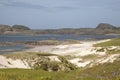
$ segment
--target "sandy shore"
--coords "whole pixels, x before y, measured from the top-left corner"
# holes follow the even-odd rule
[[[108,40],[94,41],[82,41],[78,44],[69,44],[63,45],[65,44],[59,45],[43,46],[37,46],[31,49],[26,50],[25,52],[44,52],[48,53],[55,54],[63,56],[70,62],[74,64],[78,67],[84,67],[89,65],[89,67],[91,67],[97,64],[105,63],[106,62],[112,62],[117,59],[120,55],[120,54],[112,54],[106,55],[106,51],[101,52],[98,51],[96,51],[102,47],[93,47],[93,43],[94,44],[102,42],[108,41],[109,39]],[[29,69],[30,68],[27,63],[19,59],[13,60],[14,59],[9,59],[4,56],[0,56],[0,68],[25,68]],[[53,61],[61,61],[55,56],[50,56],[50,59]],[[67,59],[67,56],[71,56],[70,60],[68,57]]]
[[[96,54],[103,55],[106,53],[104,52],[105,53],[97,52],[96,53],[96,49],[97,48],[93,47],[93,43],[94,44],[107,41],[109,40],[102,40],[100,41],[81,41],[81,43],[79,44],[72,44],[62,45],[58,45],[54,46],[56,45],[48,46],[37,46],[31,49],[27,50],[27,52],[43,52],[55,54],[62,55],[70,55],[83,56],[91,54]]]
[[[93,44],[99,43],[111,40],[109,39],[105,40],[95,41],[81,41],[81,43],[79,44],[69,44],[65,45],[49,46],[38,46],[34,48],[27,50],[27,52],[43,52],[55,54],[64,56],[68,56],[69,55],[73,57],[74,58],[69,59],[68,61],[69,61],[79,67],[84,67],[88,65],[92,67],[92,66],[100,63],[111,62],[112,62],[117,59],[120,55],[120,54],[116,54],[106,55],[106,51],[102,52],[96,51],[99,49],[101,49],[101,47],[93,47]],[[87,60],[84,59],[81,57],[88,56],[88,59],[90,55],[93,55],[93,58],[91,58]],[[98,55],[97,56],[96,58],[96,56],[94,57],[94,55]]]

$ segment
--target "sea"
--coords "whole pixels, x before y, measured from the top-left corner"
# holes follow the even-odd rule
[[[107,39],[116,38],[120,37],[120,35],[73,35],[63,34],[59,35],[53,34],[49,34],[45,35],[47,34],[43,35],[31,35],[33,36],[29,35],[22,35],[18,34],[20,35],[16,34],[10,34],[4,35],[6,34],[2,35],[4,34],[0,35],[0,43],[9,42],[21,42],[30,41],[34,41],[49,40],[54,40],[52,39],[57,40],[65,40],[69,39],[74,40],[83,40],[81,41],[86,40],[98,40]],[[21,44],[17,45],[5,46],[0,46],[0,54],[5,53],[9,53],[15,51],[19,51],[30,48],[28,47],[27,47]]]

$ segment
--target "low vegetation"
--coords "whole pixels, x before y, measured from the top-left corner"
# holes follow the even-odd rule
[[[108,49],[107,54],[120,54],[120,49],[115,49],[111,50],[109,50]]]
[[[101,64],[97,66],[90,68],[80,71],[79,76],[80,79],[81,77],[81,80],[120,80],[120,68],[119,64],[120,66],[120,61],[116,61],[113,63],[107,63]]]
[[[77,67],[73,64],[67,61],[67,59],[65,57],[54,54],[47,53],[37,52],[19,52],[21,53],[7,54],[2,54],[8,58],[11,58],[15,60],[16,59],[21,59],[22,61],[26,61],[31,68],[34,69],[38,70],[41,69],[47,71],[69,71],[77,69],[75,68]],[[59,59],[59,61],[52,61],[50,60],[52,59],[48,58],[52,56],[57,56],[55,57]]]
[[[120,46],[120,38],[114,38],[116,39],[112,39],[109,41],[104,42],[93,45],[96,47],[102,47],[115,46]]]
[[[116,38],[112,39],[109,41],[104,42],[96,44],[93,45],[96,47],[102,47],[96,51],[99,52],[106,52],[108,54],[119,54],[120,52],[120,38]]]
[[[92,59],[93,60],[99,58],[100,56],[96,54],[91,54],[81,57],[83,60],[91,60]]]
[[[120,80],[120,61],[118,61],[120,60],[116,61],[113,63],[107,63],[103,64],[90,68],[82,70],[83,69],[79,69],[68,72],[49,72],[42,70],[36,70],[20,69],[0,69],[0,79],[5,80]]]
[[[17,31],[22,30],[29,30],[31,29],[23,25],[13,25],[12,28],[13,31],[19,30]]]

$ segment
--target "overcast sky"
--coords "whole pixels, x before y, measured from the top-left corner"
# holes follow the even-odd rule
[[[50,28],[48,29],[61,28],[71,28],[90,27],[95,27],[100,23],[109,23],[116,26],[120,26],[120,0],[0,0],[0,24],[5,24],[10,25],[19,24],[29,26],[30,28],[37,29],[45,29]]]

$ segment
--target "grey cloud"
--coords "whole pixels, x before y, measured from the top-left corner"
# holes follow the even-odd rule
[[[57,6],[59,7],[55,7],[53,8],[60,9],[70,10],[74,9],[72,10],[77,9],[78,9],[78,7],[74,7],[66,6]]]
[[[53,7],[49,6],[45,6],[38,4],[40,5],[36,4],[29,3],[21,2],[16,2],[18,1],[14,2],[11,0],[12,1],[6,0],[3,1],[0,1],[0,5],[1,4],[5,6],[18,7],[28,8],[35,9],[45,9],[43,10],[52,9],[50,10],[55,9],[56,9],[60,10],[58,9],[63,10],[67,10],[76,9],[76,7],[66,6],[51,6]]]
[[[40,5],[34,5],[30,3],[19,2],[7,1],[4,1],[0,2],[0,4],[1,4],[5,6],[18,7],[31,8],[36,9],[40,9],[47,8],[47,7]]]

